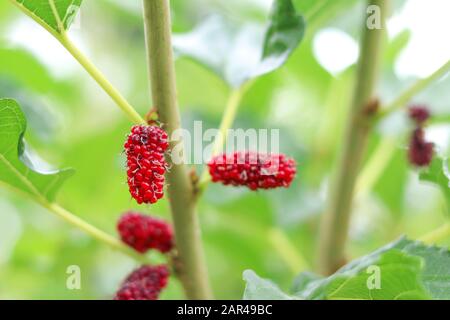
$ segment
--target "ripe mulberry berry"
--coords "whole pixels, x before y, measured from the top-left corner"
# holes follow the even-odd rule
[[[119,220],[117,227],[118,231],[123,242],[130,246],[140,253],[144,253],[150,249],[155,249],[163,253],[170,251],[173,247],[173,231],[171,225],[164,221],[159,219],[134,212],[126,212]]]
[[[431,163],[433,156],[434,150],[433,152],[434,147],[433,143],[427,142],[425,141],[424,132],[422,128],[418,128],[414,130],[414,131],[411,137],[408,155],[410,163],[416,166],[420,167],[427,166]]]
[[[409,115],[410,119],[414,121],[417,125],[418,126],[422,126],[426,120],[430,117],[430,113],[426,106],[420,105],[415,105],[410,107],[409,108]]]
[[[139,268],[132,272],[124,281],[114,297],[115,300],[157,300],[161,291],[165,288],[168,282],[169,271],[166,265],[152,266],[147,265]]]
[[[130,194],[139,204],[144,203],[155,203],[164,196],[164,175],[166,171],[167,164],[164,158],[164,154],[168,147],[168,137],[166,132],[158,126],[146,126],[140,125],[133,127],[124,145],[127,158],[127,180],[129,187]]]
[[[232,154],[222,154],[215,157],[208,163],[209,171],[213,182],[220,182],[225,185],[242,186],[246,186],[252,190],[263,189],[270,189],[280,187],[289,187],[296,174],[296,165],[294,160],[289,158],[282,154],[265,154],[253,152],[236,152]]]

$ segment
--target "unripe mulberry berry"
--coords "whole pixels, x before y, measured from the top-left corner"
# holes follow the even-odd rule
[[[164,196],[164,184],[165,180],[164,175],[166,171],[167,164],[164,158],[164,154],[168,147],[168,137],[166,132],[158,126],[146,126],[141,125],[133,127],[124,145],[127,158],[127,180],[131,196],[139,203],[155,203]]]
[[[165,288],[168,282],[169,271],[166,265],[152,266],[147,265],[139,268],[132,272],[124,281],[114,297],[115,300],[157,300],[161,291]]]
[[[426,141],[425,142],[424,131],[421,127],[414,130],[410,141],[408,155],[410,163],[416,166],[420,167],[427,166],[431,163],[433,157],[434,149],[434,144]]]
[[[296,164],[294,160],[289,158],[282,154],[265,154],[253,152],[237,152],[230,154],[222,154],[215,157],[208,163],[209,171],[213,182],[220,182],[225,185],[242,186],[246,186],[252,190],[263,189],[270,189],[280,187],[289,187],[296,174]]]
[[[430,113],[427,107],[422,105],[415,105],[409,107],[409,118],[415,122],[417,126],[422,126],[426,120],[430,117]]]
[[[174,242],[173,239],[173,231],[171,225],[162,220],[135,212],[127,212],[118,220],[117,229],[123,242],[130,246],[140,253],[144,253],[150,249],[155,249],[163,253],[170,251],[173,247]]]

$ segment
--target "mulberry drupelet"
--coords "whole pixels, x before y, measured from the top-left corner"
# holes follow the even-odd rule
[[[117,226],[118,231],[123,242],[130,246],[140,253],[144,253],[150,249],[155,249],[163,253],[170,251],[173,247],[174,242],[173,231],[171,225],[164,221],[156,218],[135,212],[126,212],[119,220]]]
[[[127,180],[131,196],[140,204],[145,203],[155,203],[164,196],[164,184],[165,180],[164,175],[166,171],[167,164],[164,158],[164,154],[169,146],[167,133],[161,128],[157,126],[148,126],[140,125],[133,127],[124,145],[127,158]]]
[[[157,300],[161,291],[165,288],[168,282],[169,271],[166,265],[160,265],[156,266],[144,265],[132,272],[124,281],[114,297],[115,300]]]
[[[263,189],[271,189],[279,187],[289,187],[296,174],[296,164],[294,160],[282,154],[267,154],[252,152],[236,152],[231,154],[222,154],[215,157],[208,163],[209,171],[213,182],[220,182],[225,185],[242,186],[246,186],[252,190]]]

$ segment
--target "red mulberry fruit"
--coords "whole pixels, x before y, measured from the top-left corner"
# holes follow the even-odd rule
[[[147,265],[139,268],[132,272],[124,281],[114,297],[115,300],[157,300],[161,291],[165,288],[168,282],[169,271],[166,265],[152,266]]]
[[[127,212],[119,220],[117,227],[118,231],[123,242],[130,246],[140,253],[144,253],[150,249],[155,249],[163,253],[170,251],[173,247],[173,231],[171,225],[164,221],[159,219],[134,212]]]
[[[409,115],[410,119],[414,121],[418,126],[422,126],[426,120],[430,117],[430,113],[426,106],[419,105],[416,105],[409,107]]]
[[[422,128],[418,128],[414,130],[411,138],[409,146],[409,150],[408,155],[410,163],[416,166],[420,167],[427,166],[431,163],[433,156],[434,151],[434,147],[433,143],[425,141],[424,132]]]
[[[164,175],[166,171],[167,164],[164,158],[164,154],[168,147],[168,137],[166,132],[158,126],[134,126],[131,131],[124,146],[127,158],[127,180],[131,196],[139,203],[155,203],[164,196],[164,184],[165,180]]]
[[[222,154],[213,158],[208,164],[211,177],[213,182],[220,182],[225,185],[242,186],[246,186],[252,190],[263,189],[270,189],[280,187],[289,187],[296,174],[296,164],[294,160],[289,158],[282,154],[265,154],[253,152],[236,152],[232,154]]]

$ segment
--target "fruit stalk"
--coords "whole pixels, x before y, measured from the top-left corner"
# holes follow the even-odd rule
[[[382,55],[381,46],[383,39],[388,0],[369,0],[368,5],[378,8],[381,21],[381,28],[369,29],[364,20],[360,57],[358,62],[356,80],[353,99],[343,145],[335,176],[331,183],[326,210],[322,219],[319,243],[319,271],[324,274],[331,274],[345,263],[345,248],[348,232],[355,184],[360,168],[366,145],[371,123],[375,114],[376,105],[374,94]]]
[[[188,299],[210,299],[211,295],[201,239],[199,222],[196,211],[193,185],[187,168],[185,164],[172,163],[171,159],[167,159],[172,166],[167,175],[168,189],[167,187],[175,233],[175,240],[178,253],[178,262],[180,266],[177,271]],[[144,20],[150,79],[153,104],[159,113],[159,118],[170,138],[175,130],[180,129],[180,117],[177,104],[175,72],[171,40],[171,32],[170,9],[168,0],[144,0]],[[173,148],[176,142],[171,141],[169,149]]]

